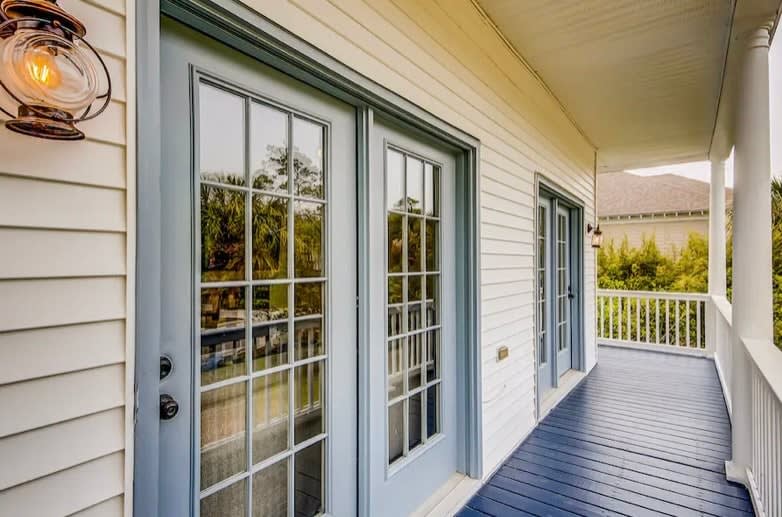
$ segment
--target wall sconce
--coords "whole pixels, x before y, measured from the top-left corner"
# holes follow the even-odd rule
[[[111,80],[105,62],[85,39],[86,29],[82,22],[64,10],[53,0],[0,0],[0,85],[9,98],[16,103],[16,114],[0,105],[0,110],[12,119],[5,122],[7,128],[16,132],[37,137],[60,140],[81,140],[85,134],[76,128],[76,124],[96,117],[106,109],[111,98]],[[99,92],[102,83],[106,85],[106,92]],[[98,75],[101,67],[104,77],[102,82]],[[94,103],[101,101],[96,110]]]
[[[587,228],[587,234],[592,234],[591,245],[594,248],[599,248],[602,246],[603,238],[603,234],[600,229],[599,224],[596,226],[594,226],[590,223],[588,223]]]

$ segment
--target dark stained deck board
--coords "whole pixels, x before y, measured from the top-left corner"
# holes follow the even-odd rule
[[[617,515],[636,516],[697,516],[704,515],[746,517],[754,515],[747,489],[725,480],[724,461],[730,457],[730,424],[715,367],[710,359],[600,346],[598,365],[540,424],[457,515],[463,517],[547,515],[596,517]]]

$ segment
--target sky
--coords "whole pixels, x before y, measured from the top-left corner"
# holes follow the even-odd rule
[[[782,177],[782,35],[778,34],[771,46],[769,59],[770,63],[770,109],[771,137],[771,170],[774,175]],[[710,163],[706,161],[676,165],[633,170],[627,171],[641,175],[654,175],[671,173],[708,182],[710,177]],[[732,187],[733,183],[733,161],[731,156],[726,165],[726,185]]]

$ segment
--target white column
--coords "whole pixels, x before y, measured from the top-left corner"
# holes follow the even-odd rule
[[[752,443],[751,374],[750,365],[740,338],[773,339],[770,175],[769,64],[768,62],[770,24],[747,32],[744,38],[745,49],[741,61],[736,102],[733,240],[733,310],[732,399],[733,423],[732,446],[733,458],[725,465],[729,479],[746,483],[746,470],[751,464]]]
[[[725,161],[721,159],[711,159],[710,193],[709,216],[709,256],[708,289],[710,295],[722,296],[726,295],[726,226],[725,219],[726,215],[725,198]]]

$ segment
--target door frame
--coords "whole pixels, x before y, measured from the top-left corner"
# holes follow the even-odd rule
[[[534,227],[535,245],[533,251],[533,260],[536,267],[538,263],[538,248],[537,244],[538,214],[537,206],[541,197],[554,198],[570,210],[570,251],[569,264],[576,292],[572,303],[570,331],[571,337],[571,368],[585,373],[585,320],[584,316],[585,304],[584,290],[585,286],[584,278],[585,239],[584,235],[585,203],[576,195],[539,171],[535,172],[535,200]],[[541,384],[538,378],[539,342],[537,338],[538,333],[539,311],[538,304],[535,302],[535,366],[534,370],[536,391],[536,421],[540,421],[542,393],[539,388]],[[553,373],[552,390],[558,389],[560,377],[557,373],[557,352],[555,348],[549,359]],[[535,294],[539,291],[538,275],[535,273],[533,281]],[[548,252],[550,256],[556,242],[550,242]],[[552,204],[552,213],[556,214],[557,202]],[[547,275],[551,276],[554,272],[548,271]]]
[[[478,480],[483,476],[482,442],[480,331],[480,280],[479,169],[480,141],[352,69],[236,0],[146,0],[135,4],[136,109],[136,170],[135,199],[129,198],[137,205],[135,312],[134,401],[134,430],[132,454],[134,480],[132,490],[134,515],[154,515],[158,507],[159,421],[160,294],[158,286],[161,273],[160,212],[161,145],[160,140],[160,16],[166,15],[264,63],[352,105],[357,109],[358,275],[358,344],[359,348],[358,387],[359,438],[358,442],[358,515],[369,509],[368,400],[364,395],[369,384],[368,357],[360,348],[369,344],[369,288],[370,264],[365,260],[369,234],[369,194],[368,187],[370,140],[374,114],[380,113],[417,132],[440,140],[458,149],[456,164],[456,194],[457,230],[462,238],[457,242],[456,295],[465,302],[457,305],[457,344],[460,358],[458,373],[464,380],[461,413],[465,427],[464,459],[465,474]]]

